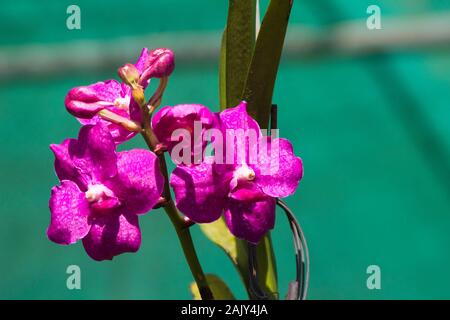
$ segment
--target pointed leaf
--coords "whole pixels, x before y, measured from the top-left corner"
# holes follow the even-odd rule
[[[226,37],[227,31],[225,27],[222,37],[220,54],[219,69],[219,90],[220,106],[220,110],[222,110],[226,109],[227,105],[226,86]]]
[[[274,254],[270,234],[269,232],[260,242],[257,247],[258,278],[258,282],[265,292],[273,299],[278,299],[279,296],[278,291],[278,282],[277,275],[276,260]]]
[[[229,0],[229,7],[225,39],[226,45],[226,107],[235,107],[242,99],[246,78],[252,57],[255,43],[256,4],[256,0]]]
[[[211,241],[219,247],[224,250],[231,260],[234,265],[237,269],[243,280],[247,281],[248,269],[248,263],[247,246],[246,242],[237,238],[231,234],[226,225],[222,216],[221,218],[212,223],[204,224],[199,224],[202,231],[207,237]]]
[[[247,109],[251,116],[255,118],[263,129],[268,127],[270,111],[274,86],[282,50],[286,31],[293,0],[271,0],[260,29],[249,71],[246,81],[243,97],[248,103]]]

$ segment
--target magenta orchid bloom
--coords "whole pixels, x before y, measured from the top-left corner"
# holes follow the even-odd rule
[[[47,231],[49,239],[59,244],[67,245],[72,244],[82,239],[85,249],[89,256],[96,260],[110,260],[115,256],[125,252],[136,252],[139,248],[141,241],[141,235],[138,220],[138,215],[148,212],[157,202],[163,189],[164,179],[159,170],[157,158],[152,152],[140,149],[122,152],[116,152],[113,138],[107,127],[102,122],[95,125],[85,125],[80,131],[78,139],[66,139],[62,144],[49,146],[55,155],[55,170],[60,182],[60,186],[55,186],[52,190],[49,205],[51,213],[51,221]]]
[[[196,162],[195,154],[199,154],[198,158],[201,162],[204,149],[207,144],[207,140],[203,138],[207,130],[218,127],[218,121],[217,116],[206,107],[202,105],[192,104],[184,104],[171,107],[167,106],[159,110],[152,119],[152,128],[161,143],[171,154],[175,146],[180,144],[179,140],[188,139],[187,143],[191,152],[188,162],[182,164],[192,164]],[[180,158],[184,158],[182,154],[184,150],[180,150]],[[180,134],[177,138],[177,129]],[[173,134],[175,134],[175,138],[171,139]],[[196,130],[200,131],[197,134]]]
[[[106,109],[122,117],[139,122],[141,117],[140,110],[131,95],[131,91],[130,87],[123,83],[122,84],[115,80],[108,80],[103,82],[99,82],[86,86],[75,87],[68,92],[65,101],[66,109],[73,115],[83,124],[95,124],[99,122],[106,122],[111,133],[116,143],[121,143],[133,137],[136,133],[128,130],[117,124],[111,123],[101,118],[97,113]],[[149,52],[147,48],[144,48],[135,66],[139,73],[140,77],[140,83],[144,89],[147,87],[151,78],[158,78],[170,76],[174,68],[174,56],[172,51],[168,49],[155,49]]]
[[[231,155],[232,163],[222,164],[212,157],[208,157],[205,161],[196,166],[178,166],[173,172],[170,179],[170,183],[174,191],[177,207],[190,219],[198,223],[207,223],[215,221],[223,214],[227,225],[233,235],[253,243],[258,243],[268,230],[274,228],[276,198],[289,196],[294,193],[303,175],[302,160],[294,155],[292,146],[288,139],[263,137],[256,121],[249,116],[246,111],[246,103],[244,102],[236,107],[222,111],[219,115],[221,128],[224,133],[239,130],[244,134],[244,140],[238,150],[233,150]],[[232,139],[239,140],[237,135],[226,135],[226,145]],[[267,152],[258,151],[252,154],[256,149],[263,145],[265,140]],[[251,143],[246,137],[254,135],[258,143]],[[234,141],[237,146],[239,141]]]

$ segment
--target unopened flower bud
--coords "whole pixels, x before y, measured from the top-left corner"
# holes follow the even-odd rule
[[[163,48],[159,48],[153,50],[149,52],[144,63],[143,67],[143,71],[140,77],[140,84],[144,85],[148,83],[151,78],[160,78],[169,77],[173,71],[175,66],[174,59],[174,53],[169,49]]]
[[[118,69],[118,74],[121,79],[128,85],[134,89],[138,84],[140,76],[139,72],[135,66],[132,64],[128,63]]]

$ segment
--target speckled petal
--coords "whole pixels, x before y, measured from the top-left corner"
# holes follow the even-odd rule
[[[134,137],[137,133],[138,132],[133,132],[126,129],[122,126],[117,124],[106,121],[102,119],[101,121],[103,121],[106,125],[113,138],[113,139],[116,144],[117,145],[129,140]]]
[[[79,133],[77,144],[71,148],[70,153],[74,164],[80,171],[90,173],[93,182],[101,182],[106,179],[115,176],[117,172],[117,167],[116,163],[117,159],[115,151],[115,143],[107,127],[103,123],[99,123],[94,126],[90,125],[82,127]]]
[[[83,192],[81,192],[77,185],[73,181],[63,180],[60,186],[56,186],[52,188],[49,206],[51,213],[51,221],[47,231],[48,238],[56,243],[66,245],[74,243],[85,236],[89,232],[90,226],[88,222],[89,211],[89,205]]]
[[[226,109],[219,114],[222,127],[225,129],[240,129],[247,130],[251,129],[258,133],[258,137],[261,134],[259,126],[257,122],[248,114],[246,109],[248,104],[243,100],[240,104],[233,108]]]
[[[177,206],[182,213],[192,220],[198,223],[206,223],[214,221],[218,219],[222,212],[227,192],[227,178],[222,176],[217,176],[214,171],[213,165],[206,161],[198,165],[190,167],[186,166],[178,166],[173,172],[170,178],[170,184],[173,188]]]
[[[139,249],[141,242],[141,234],[139,226],[138,217],[132,214],[124,214],[120,212],[108,212],[108,214],[99,214],[92,218],[92,225],[90,231],[83,239],[83,244],[86,251],[91,258],[98,261],[107,260],[112,260],[113,257],[126,252],[135,252]]]
[[[233,186],[235,183],[236,185],[230,189],[229,197],[236,200],[251,201],[258,201],[267,197],[262,191],[257,184],[252,181],[238,181],[237,182],[232,181]]]
[[[97,115],[89,119],[84,119],[78,118],[79,122],[84,125],[95,125],[98,123],[100,123],[107,127],[110,133],[111,134],[116,145],[120,144],[134,137],[138,132],[133,132],[126,129],[123,126],[113,123],[101,118],[101,117]],[[124,110],[120,110],[120,112],[114,112],[126,118],[131,117]]]
[[[258,243],[267,232],[274,227],[275,221],[275,198],[266,198],[266,200],[255,202],[248,202],[231,199],[227,202],[224,214],[225,221],[232,234],[239,238],[243,239],[255,244]]]
[[[267,148],[267,152],[258,152],[258,165],[255,169],[257,172],[255,182],[262,190],[266,195],[274,197],[285,197],[294,193],[303,175],[303,168],[301,159],[295,156],[293,150],[291,143],[286,139],[281,138],[272,140],[268,137]],[[273,151],[271,146],[273,146]]]
[[[85,191],[90,180],[90,176],[82,173],[75,167],[70,154],[70,151],[77,142],[75,139],[66,139],[60,144],[54,144],[50,145],[50,149],[53,151],[55,158],[54,165],[56,174],[60,180],[70,180],[74,182],[79,186],[82,191]]]
[[[239,164],[250,161],[249,157],[250,155],[250,148],[258,143],[258,141],[261,136],[261,131],[257,122],[249,116],[246,110],[247,103],[243,101],[237,107],[227,109],[219,113],[221,131],[222,129],[225,144],[223,154],[226,163]]]
[[[164,179],[159,169],[159,165],[158,160],[155,154],[147,150],[141,149],[133,149],[133,150],[117,153],[117,176],[105,183],[115,194],[121,201],[128,213],[140,214],[148,212],[157,202],[161,195],[164,184]]]

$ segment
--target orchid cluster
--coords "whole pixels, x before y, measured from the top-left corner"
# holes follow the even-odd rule
[[[111,260],[114,256],[127,252],[137,252],[142,241],[138,217],[157,207],[164,207],[179,222],[186,223],[179,228],[186,228],[195,223],[210,223],[223,216],[229,231],[236,237],[256,245],[275,224],[275,203],[277,198],[289,196],[294,193],[303,175],[302,161],[294,153],[291,143],[286,139],[265,135],[255,120],[247,113],[245,100],[235,107],[216,113],[200,104],[181,104],[158,109],[169,78],[174,69],[174,53],[168,49],[157,49],[150,51],[144,48],[137,62],[120,67],[118,73],[123,82],[109,80],[71,89],[65,99],[65,107],[82,125],[77,139],[67,139],[50,147],[55,156],[55,168],[60,184],[52,189],[50,201],[51,221],[47,231],[49,239],[59,244],[68,245],[81,240],[88,255],[95,260]],[[142,135],[149,148],[117,152],[117,146],[138,134]],[[160,84],[150,99],[146,101],[144,92],[152,79],[157,79]],[[177,167],[168,175],[164,153],[169,154]],[[170,186],[175,196],[172,200]]]
[[[55,155],[55,170],[61,184],[52,189],[49,205],[51,213],[51,221],[47,231],[49,239],[59,244],[68,245],[82,239],[84,247],[89,256],[96,260],[111,259],[118,254],[137,251],[140,247],[141,237],[137,215],[146,213],[156,205],[163,189],[164,179],[160,171],[157,156],[151,151],[140,149],[121,152],[116,152],[117,145],[135,136],[138,122],[141,118],[139,107],[132,96],[132,88],[125,83],[119,83],[115,79],[74,88],[66,96],[65,103],[67,110],[83,124],[77,139],[66,139],[61,144],[49,146]],[[145,47],[133,68],[139,81],[138,85],[142,90],[147,87],[151,78],[161,78],[169,76],[175,67],[173,53],[166,49],[157,49],[149,52]]]

